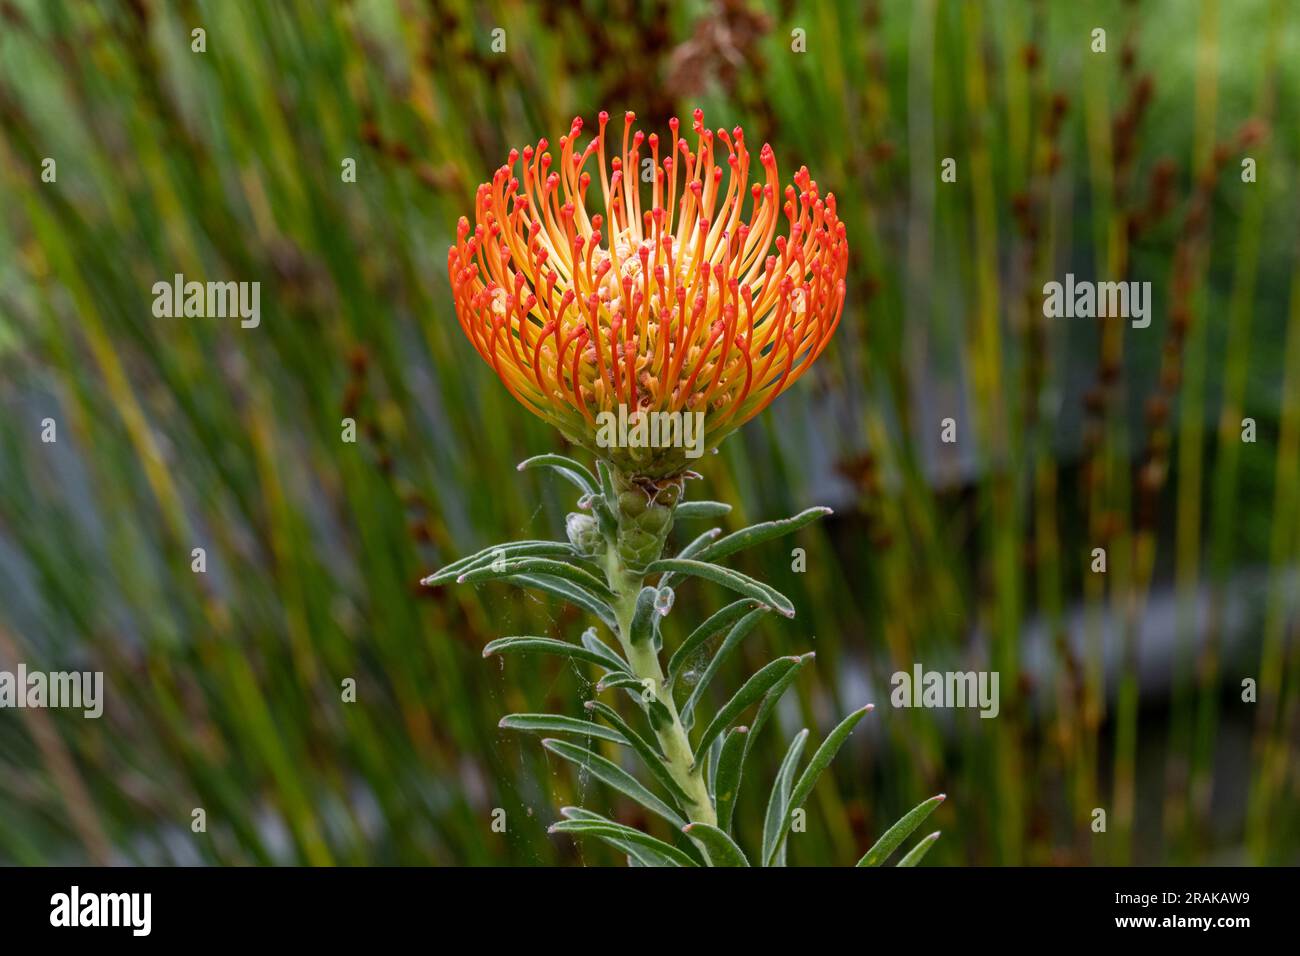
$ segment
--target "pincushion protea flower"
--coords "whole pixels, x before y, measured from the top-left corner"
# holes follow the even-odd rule
[[[619,155],[607,160],[608,113],[600,113],[597,133],[583,146],[581,117],[560,140],[558,164],[545,141],[516,151],[477,192],[473,225],[462,217],[447,262],[456,311],[468,339],[521,403],[564,435],[629,474],[660,478],[683,472],[688,458],[712,448],[802,376],[826,346],[844,309],[848,246],[833,194],[823,195],[805,167],[782,190],[774,151],[766,143],[758,153],[762,181],[751,182],[751,156],[741,129],[709,131],[698,108],[693,115],[694,151],[671,119],[668,142],[634,129],[635,114],[626,113]],[[621,410],[623,422],[677,423],[684,412],[703,427],[703,438],[692,451],[681,442],[609,442],[600,431]],[[588,214],[594,158],[603,212]]]
[[[731,509],[718,501],[683,502],[687,461],[753,416],[804,373],[825,347],[843,314],[848,247],[833,195],[822,196],[805,168],[781,193],[775,156],[766,144],[759,153],[764,182],[750,184],[750,157],[741,130],[709,132],[695,111],[693,153],[674,121],[662,160],[657,136],[633,132],[634,114],[626,114],[620,155],[606,163],[607,113],[600,114],[598,133],[583,147],[581,118],[562,139],[557,169],[544,140],[511,157],[477,193],[474,228],[462,217],[447,261],[457,313],[466,335],[519,401],[597,456],[596,474],[574,459],[544,454],[519,465],[549,467],[580,489],[579,510],[566,518],[566,539],[501,543],[454,562],[424,579],[428,585],[499,580],[548,593],[593,614],[616,639],[615,650],[591,627],[578,641],[514,635],[489,642],[483,655],[556,655],[600,671],[596,694],[627,691],[654,743],[601,699],[585,702],[591,721],[564,714],[510,714],[501,727],[623,744],[642,761],[654,791],[600,752],[551,737],[542,746],[638,803],[687,838],[668,842],[584,808],[566,807],[551,831],[604,840],[641,866],[784,865],[792,821],[823,771],[871,705],[857,709],[836,724],[795,779],[808,730],[794,737],[769,800],[762,845],[747,855],[730,833],[736,797],[749,747],[787,688],[814,655],[779,657],[758,671],[694,734],[696,715],[708,705],[702,693],[725,657],[768,613],[795,616],[791,600],[771,586],[717,563],[721,558],[791,533],[831,512],[817,507],[721,536],[720,528],[703,532],[671,558],[662,558],[675,518],[719,518]],[[679,641],[664,665],[663,621],[674,607],[674,585],[683,578],[704,578],[741,595]],[[705,436],[692,450],[686,442],[606,441],[604,431],[615,412],[621,429],[664,416],[675,439],[686,438],[685,417]],[[940,794],[920,804],[885,833],[858,865],[879,865],[945,799]],[[583,167],[596,155],[605,212],[589,215],[586,202],[593,175]],[[692,679],[687,665],[725,631],[708,664]],[[899,864],[915,865],[939,835],[922,839]],[[646,210],[639,180],[643,161],[653,180]],[[726,149],[726,188],[717,142]]]

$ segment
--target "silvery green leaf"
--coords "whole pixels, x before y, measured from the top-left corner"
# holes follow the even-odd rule
[[[713,528],[700,535],[689,543],[675,556],[679,559],[692,558],[706,547],[720,535],[721,529]],[[673,573],[665,573],[660,580],[660,587],[668,587],[674,584],[676,579]]]
[[[622,673],[610,673],[601,678],[597,683],[596,688],[598,692],[620,688],[627,690],[632,697],[645,708],[648,719],[654,731],[658,733],[673,723],[672,715],[658,698],[653,680],[649,678],[641,678]]]
[[[751,599],[744,598],[724,607],[709,617],[690,634],[670,657],[667,667],[667,681],[672,683],[678,673],[699,647],[730,626],[756,607],[766,606]]]
[[[617,492],[611,468],[604,460],[597,459],[598,491],[612,509],[617,501]]]
[[[540,590],[561,598],[596,615],[612,632],[617,632],[619,627],[616,617],[611,607],[604,601],[583,589],[567,581],[544,575],[517,574],[507,580],[520,586]]]
[[[769,609],[764,606],[750,612],[735,623],[695,685],[681,711],[683,721],[689,720],[700,698],[728,655],[748,634]]]
[[[749,706],[754,703],[798,662],[798,657],[784,657],[773,661],[756,672],[716,714],[703,733],[694,751],[694,761],[698,764],[702,754],[706,752],[713,739],[741,713]]]
[[[885,832],[858,862],[856,866],[863,867],[879,866],[903,843],[946,798],[946,794],[939,794],[924,801],[909,811]]]
[[[607,759],[587,749],[553,738],[542,739],[543,747],[585,769],[598,779],[636,801],[680,829],[686,822],[663,801],[623,769]]]
[[[526,459],[517,465],[517,470],[521,471],[531,468],[542,467],[551,469],[567,479],[585,493],[593,495],[597,493],[597,479],[586,467],[576,460],[556,454],[543,454]]]
[[[940,832],[936,831],[925,837],[902,858],[896,866],[900,867],[915,867],[927,853],[940,836]]]
[[[604,676],[597,682],[597,691],[602,692],[608,689],[623,688],[630,689],[636,692],[639,699],[645,700],[648,696],[652,696],[654,691],[652,679],[642,678],[625,673],[612,673]]]
[[[787,597],[767,585],[739,572],[713,564],[689,559],[670,558],[657,560],[646,567],[645,574],[671,572],[699,577],[712,581],[774,608],[785,617],[793,617],[795,613],[793,605]]]
[[[598,493],[591,498],[591,505],[598,518],[605,533],[611,536],[617,533],[618,523],[618,498],[610,466],[605,461],[597,459],[598,484]]]
[[[589,507],[595,515],[602,533],[608,538],[614,537],[617,533],[618,521],[607,501],[601,494],[586,498],[579,502],[580,507]]]
[[[584,706],[591,712],[600,714],[616,729],[622,740],[632,747],[641,758],[647,769],[673,798],[684,811],[694,806],[694,802],[673,778],[660,751],[629,726],[614,709],[599,701],[588,701]]]
[[[658,733],[672,725],[672,717],[666,706],[656,697],[648,699],[643,694],[639,700],[646,708],[648,718],[654,731]]]
[[[765,858],[770,866],[776,851],[783,847],[791,824],[793,811],[801,807],[822,773],[857,724],[874,706],[868,705],[852,713],[833,729],[814,754],[793,787],[783,822],[774,847],[769,850]]]
[[[820,506],[807,509],[790,518],[760,523],[725,536],[706,548],[695,557],[702,561],[715,561],[741,550],[793,532],[826,515],[833,514],[832,509]]]
[[[696,866],[695,862],[684,852],[639,830],[606,820],[571,819],[557,822],[548,828],[548,832],[593,836],[612,843],[617,840],[616,848],[623,849],[629,843],[651,850],[674,866]]]
[[[494,564],[480,565],[461,573],[457,579],[457,583],[472,583],[520,575],[544,575],[565,580],[582,588],[604,602],[613,601],[613,595],[606,584],[589,572],[573,564],[547,558],[523,557],[509,559]]]
[[[460,575],[486,567],[491,567],[495,559],[498,565],[525,558],[552,558],[581,559],[570,543],[543,541],[519,542],[517,547],[509,546],[490,550],[485,554],[481,553],[465,567],[461,569]]]
[[[783,846],[778,847],[778,842],[787,813],[794,773],[809,733],[808,729],[802,729],[790,743],[776,776],[765,813],[761,861],[764,866],[785,866],[785,854]]]
[[[616,675],[630,675],[631,668],[622,657],[599,638],[595,626],[584,631],[581,637],[582,644],[585,648],[602,657],[606,661],[603,665],[608,670],[605,676]],[[640,702],[645,688],[639,684],[636,688],[630,688],[626,691],[633,699]]]
[[[453,581],[461,574],[482,564],[491,564],[494,560],[507,559],[513,556],[569,556],[574,554],[572,547],[566,543],[553,541],[531,540],[500,544],[489,547],[454,562],[422,579],[421,584],[428,586],[435,586]]]
[[[741,725],[730,730],[725,734],[714,777],[714,800],[719,828],[729,833],[741,781],[745,751],[745,744],[748,728]]]
[[[808,652],[798,658],[798,663],[766,693],[750,726],[750,730],[746,744],[746,757],[752,748],[755,738],[770,716],[786,690],[795,680],[805,665],[815,659],[815,652]]]
[[[715,867],[746,867],[750,865],[742,850],[729,835],[719,828],[702,822],[693,822],[682,828],[683,832],[695,840],[703,848],[709,865]]]
[[[732,509],[730,504],[715,501],[702,500],[684,502],[678,505],[675,511],[675,517],[684,518],[714,518],[727,515]]]
[[[573,643],[550,638],[529,636],[511,636],[496,639],[485,645],[482,654],[487,657],[497,654],[549,654],[606,666],[606,662],[603,657]]]
[[[679,864],[644,846],[614,837],[607,837],[603,840],[628,855],[629,866],[642,866],[655,868],[679,866]],[[615,825],[612,821],[594,812],[579,807],[563,807],[560,812],[566,819],[579,820]]]
[[[630,672],[631,668],[620,655],[599,638],[595,626],[584,631],[581,636],[582,645],[588,650],[600,656],[605,661],[604,665],[608,670],[618,672]]]
[[[715,738],[710,745],[708,754],[705,759],[705,770],[707,787],[711,795],[714,791],[716,770],[722,751],[724,733]]]
[[[588,712],[602,716],[640,753],[647,753],[653,756],[658,762],[663,762],[665,758],[656,743],[645,739],[624,720],[617,710],[598,700],[589,700],[584,703],[584,707]]]
[[[500,720],[499,728],[538,733],[570,733],[591,738],[599,738],[623,745],[629,745],[629,741],[620,735],[618,731],[590,721],[561,715],[520,713],[507,715]]]

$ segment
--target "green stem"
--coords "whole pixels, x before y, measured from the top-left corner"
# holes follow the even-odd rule
[[[662,703],[671,717],[671,721],[655,732],[665,758],[668,771],[692,802],[685,810],[690,821],[716,825],[716,813],[701,766],[693,766],[693,756],[687,732],[681,722],[672,694],[664,686],[664,678],[658,654],[652,642],[632,643],[631,638],[631,625],[637,598],[643,586],[643,575],[627,569],[619,558],[616,548],[610,547],[607,559],[607,580],[616,597],[614,608],[619,627],[619,641],[635,676],[643,681],[650,681],[656,698]]]

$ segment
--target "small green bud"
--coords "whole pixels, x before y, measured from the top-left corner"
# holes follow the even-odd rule
[[[605,542],[595,518],[588,514],[576,513],[569,513],[566,518],[566,532],[570,543],[581,556],[589,557],[604,553]]]

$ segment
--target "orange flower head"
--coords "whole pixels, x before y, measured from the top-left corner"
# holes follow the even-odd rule
[[[447,262],[456,311],[466,336],[519,402],[574,441],[630,475],[672,477],[761,410],[806,372],[828,342],[843,315],[849,246],[833,193],[822,194],[803,166],[782,190],[775,155],[767,144],[757,154],[761,171],[751,183],[751,158],[742,129],[709,131],[698,108],[693,115],[694,150],[671,119],[667,141],[634,129],[635,114],[626,113],[620,152],[607,159],[608,113],[600,113],[597,133],[584,145],[580,117],[560,139],[558,163],[544,140],[518,151],[476,193],[474,224],[462,216]],[[599,177],[600,212],[588,213],[593,174]]]

